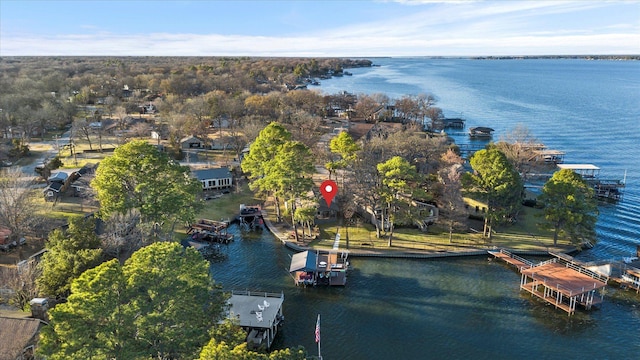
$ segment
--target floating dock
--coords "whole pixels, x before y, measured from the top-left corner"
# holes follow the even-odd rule
[[[588,310],[594,305],[603,302],[603,297],[599,290],[607,286],[608,278],[581,266],[570,258],[561,254],[549,253],[555,258],[535,264],[503,249],[488,252],[493,256],[517,267],[521,275],[520,288],[556,307],[565,311],[570,315],[574,314],[577,304],[581,305]]]

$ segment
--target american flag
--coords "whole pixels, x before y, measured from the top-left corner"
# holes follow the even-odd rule
[[[317,324],[316,322],[315,333],[315,342],[318,343],[320,342],[320,316],[318,313]]]

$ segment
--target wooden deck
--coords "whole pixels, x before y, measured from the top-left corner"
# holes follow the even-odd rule
[[[565,311],[570,315],[574,313],[578,303],[587,309],[603,301],[603,295],[596,293],[607,285],[608,278],[596,273],[581,266],[570,258],[561,254],[552,254],[555,258],[536,264],[522,258],[503,249],[488,252],[496,258],[516,267],[522,275],[520,288],[526,291],[550,304]]]
[[[570,315],[574,313],[578,303],[588,309],[593,305],[600,303],[603,300],[602,295],[595,294],[598,290],[603,288],[608,284],[597,277],[593,277],[589,272],[578,269],[573,265],[556,261],[548,261],[531,268],[522,270],[521,289],[525,290],[539,298],[565,311]]]

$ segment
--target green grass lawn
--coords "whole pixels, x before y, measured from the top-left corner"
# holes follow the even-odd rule
[[[451,241],[447,230],[435,225],[430,227],[427,233],[423,232],[416,228],[396,228],[393,233],[392,246],[388,246],[389,236],[384,234],[379,238],[376,237],[375,227],[371,224],[361,222],[357,225],[347,228],[333,224],[324,224],[319,226],[320,236],[308,245],[326,249],[332,248],[336,236],[336,232],[340,232],[340,249],[347,249],[346,232],[349,234],[349,250],[379,250],[400,252],[417,250],[428,251],[462,251],[474,248],[483,248],[502,247],[516,250],[531,251],[548,251],[553,245],[553,236],[552,232],[539,228],[537,224],[540,219],[536,216],[542,210],[525,207],[519,219],[515,224],[496,228],[490,240],[482,237],[482,233],[453,233]],[[566,247],[571,245],[567,239],[558,240],[558,246]]]
[[[82,217],[98,210],[98,208],[93,206],[89,206],[83,202],[81,198],[77,197],[72,197],[66,196],[60,199],[56,203],[45,201],[43,196],[38,196],[36,202],[41,214],[48,218],[59,219],[67,219],[75,217]]]
[[[197,217],[213,220],[232,219],[240,213],[240,204],[251,205],[262,203],[263,200],[256,198],[254,194],[249,190],[248,185],[244,184],[240,188],[238,192],[233,191],[229,194],[222,194],[222,196],[211,200],[205,200],[204,208],[200,211]]]

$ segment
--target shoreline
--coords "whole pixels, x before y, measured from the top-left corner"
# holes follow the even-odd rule
[[[297,252],[312,250],[316,250],[322,252],[331,252],[331,251],[347,253],[351,257],[374,258],[394,258],[417,259],[425,259],[454,258],[490,255],[487,251],[498,249],[498,247],[494,247],[485,249],[481,248],[471,248],[467,251],[403,251],[393,252],[381,250],[354,250],[342,249],[334,250],[318,249],[314,247],[302,246],[290,241],[269,219],[265,210],[262,213],[264,224],[269,231],[286,247]],[[517,255],[542,256],[550,255],[550,251],[534,250],[521,250],[505,248],[505,250]],[[558,248],[556,252],[568,254],[579,252],[579,249]]]

